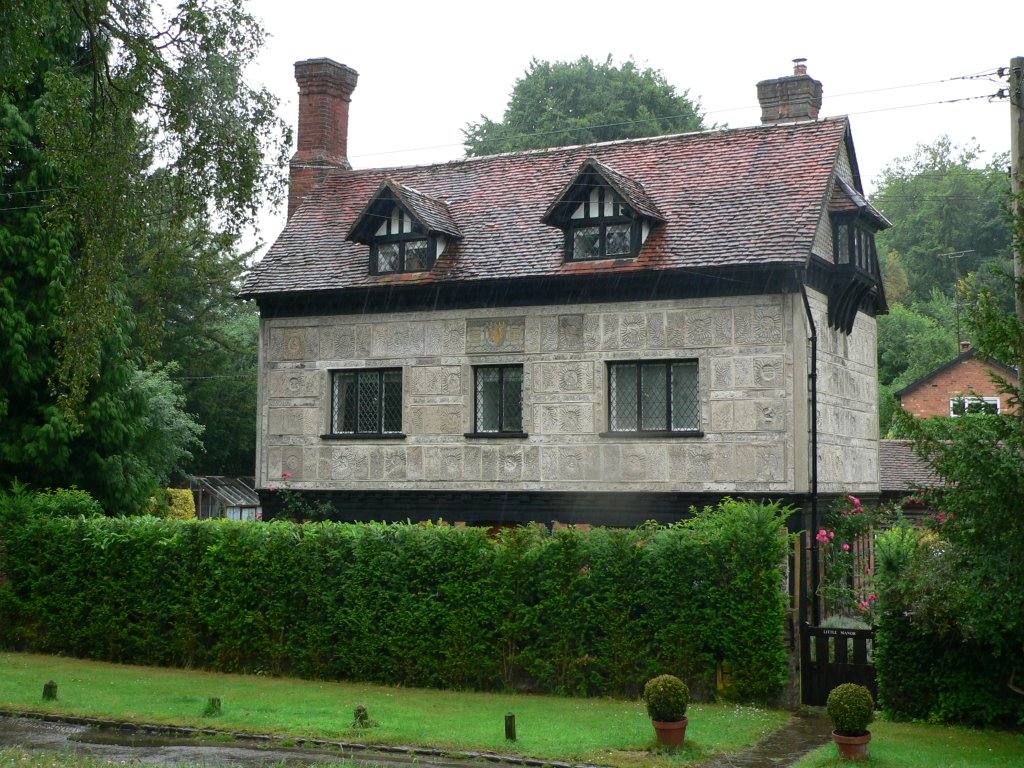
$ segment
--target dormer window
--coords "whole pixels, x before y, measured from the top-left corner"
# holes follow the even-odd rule
[[[580,203],[572,214],[569,227],[566,231],[568,259],[577,260],[612,258],[626,258],[636,256],[640,242],[640,229],[634,213],[611,188],[599,185],[592,187],[586,199]]]
[[[665,221],[642,185],[594,159],[588,159],[542,218],[542,222],[562,229],[565,234],[565,261],[588,261],[602,259],[623,259],[636,257],[653,227]]]
[[[429,270],[434,262],[436,247],[431,247],[431,238],[415,220],[399,207],[395,206],[388,217],[380,226],[375,234],[371,248],[372,272],[379,274],[398,272],[412,272]]]
[[[370,274],[381,274],[428,272],[444,251],[449,241],[461,237],[461,233],[445,203],[390,179],[383,182],[353,225],[346,239],[370,246]]]

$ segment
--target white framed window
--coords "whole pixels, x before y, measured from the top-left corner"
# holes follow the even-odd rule
[[[1000,414],[1001,406],[1000,398],[996,397],[976,396],[970,396],[966,397],[950,398],[950,416],[956,417],[968,414]]]

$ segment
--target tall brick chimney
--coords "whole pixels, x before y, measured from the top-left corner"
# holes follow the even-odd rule
[[[352,92],[356,86],[358,74],[355,70],[326,58],[316,58],[295,63],[295,76],[299,90],[299,105],[297,149],[290,162],[290,181],[288,207],[288,219],[298,209],[306,195],[321,182],[329,168],[351,168],[347,158],[347,141],[349,106]]]
[[[807,75],[806,59],[798,58],[794,60],[794,74],[790,76],[757,82],[758,97],[762,111],[761,121],[764,125],[817,119],[822,102],[822,83]]]

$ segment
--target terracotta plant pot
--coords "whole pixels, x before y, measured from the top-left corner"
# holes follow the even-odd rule
[[[832,735],[833,740],[836,744],[841,758],[857,761],[862,761],[867,759],[868,742],[871,740],[871,733],[868,732],[860,736],[845,736],[833,730]]]
[[[655,730],[658,744],[666,746],[676,747],[683,743],[688,722],[688,717],[678,721],[661,721],[651,720]]]

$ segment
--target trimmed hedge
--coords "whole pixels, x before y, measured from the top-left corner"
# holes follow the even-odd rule
[[[518,689],[588,695],[637,695],[644,681],[663,672],[675,673],[703,692],[712,690],[715,662],[727,662],[732,668],[732,699],[770,701],[787,681],[787,652],[782,638],[786,604],[782,568],[789,548],[785,525],[788,508],[728,500],[672,527],[547,531],[533,527],[510,528],[490,537],[484,529],[429,525],[248,523],[134,518],[67,517],[15,514],[16,497],[0,497],[0,643],[7,648],[126,662],[462,689]]]

